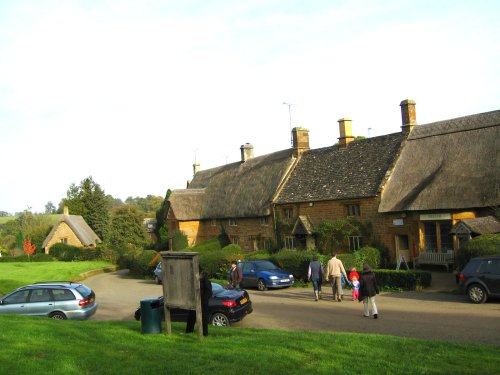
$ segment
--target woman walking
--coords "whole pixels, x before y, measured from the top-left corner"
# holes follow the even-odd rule
[[[312,281],[315,297],[315,301],[318,301],[318,299],[321,299],[321,288],[323,273],[323,268],[321,264],[317,255],[314,255],[312,260],[309,265],[308,274],[308,279]]]
[[[371,306],[371,311],[374,319],[378,319],[378,312],[375,299],[376,294],[379,294],[379,289],[376,280],[375,275],[368,264],[364,264],[362,274],[360,278],[360,294],[359,301],[363,300],[363,305],[364,309],[363,314],[366,318],[370,316],[369,309],[369,303]]]

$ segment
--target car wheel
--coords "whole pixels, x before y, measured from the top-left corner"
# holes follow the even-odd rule
[[[162,283],[158,276],[155,276],[155,281],[157,285],[158,283],[158,285]]]
[[[474,285],[469,286],[467,290],[467,293],[469,298],[472,303],[480,304],[485,302],[487,298],[487,294],[486,291],[481,285],[477,284],[472,284]]]
[[[228,317],[225,314],[221,313],[216,313],[212,315],[211,320],[211,324],[214,326],[229,326],[230,324]]]
[[[66,320],[67,318],[63,313],[59,312],[55,312],[48,316],[52,319],[61,320]]]
[[[259,279],[257,284],[258,290],[262,291],[267,290],[267,287],[264,280],[263,279]]]

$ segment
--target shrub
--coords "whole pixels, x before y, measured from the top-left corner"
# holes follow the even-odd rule
[[[55,258],[62,261],[71,261],[78,260],[81,252],[81,248],[61,243],[58,243],[50,248],[49,254]]]
[[[218,239],[217,238],[213,238],[213,239],[201,242],[201,243],[195,245],[195,246],[191,247],[190,251],[204,253],[202,252],[221,250],[222,248],[220,243]]]
[[[13,262],[48,262],[53,261],[56,259],[54,257],[49,254],[45,254],[39,253],[41,254],[34,254],[29,257],[27,256],[29,255],[13,256],[4,256],[0,257],[0,262],[8,262],[6,263]]]
[[[188,240],[186,235],[181,231],[175,231],[172,238],[172,250],[182,250],[188,248]]]
[[[500,254],[500,234],[488,234],[486,235],[481,235],[470,240],[464,243],[459,250],[457,256],[457,261],[459,269],[463,268],[470,259],[475,257],[489,255]]]
[[[268,252],[264,250],[262,250],[258,251],[249,253],[245,256],[245,259],[252,260],[270,260],[271,256],[272,255]]]
[[[354,257],[354,265],[357,269],[362,270],[365,263],[369,264],[372,269],[377,269],[380,265],[380,259],[381,259],[379,250],[375,248],[366,246],[358,250],[353,253]]]
[[[240,260],[245,258],[245,254],[239,246],[233,244],[225,247],[225,248],[208,252],[200,253],[199,260],[200,265],[210,278],[220,279],[223,280],[227,279],[227,273],[230,267],[231,260]]]
[[[128,259],[129,261],[129,265],[130,273],[135,276],[139,276],[141,277],[148,276],[152,275],[156,265],[155,264],[151,265],[151,262],[158,253],[154,250],[146,250],[142,251],[131,252],[132,257]]]
[[[427,271],[390,270],[374,270],[377,282],[380,288],[392,288],[390,289],[398,288],[404,290],[416,290],[420,288],[430,287],[432,280],[432,274]]]

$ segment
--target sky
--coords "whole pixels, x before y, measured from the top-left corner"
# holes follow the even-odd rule
[[[500,109],[500,1],[316,0],[189,1],[149,0],[0,0],[0,210],[12,213],[23,211],[43,212],[49,200],[57,207],[71,186],[90,176],[111,196],[124,200],[128,197],[165,196],[167,189],[183,189],[192,177],[195,161],[204,170],[240,160],[240,145],[252,143],[255,157],[289,148],[291,128],[298,126],[308,129],[311,149],[334,145],[339,138],[338,119],[352,118],[353,134],[371,137],[400,131],[401,121],[400,102],[405,99],[416,100],[417,123],[421,124]]]

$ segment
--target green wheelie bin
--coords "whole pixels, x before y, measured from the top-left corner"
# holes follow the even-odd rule
[[[161,333],[161,311],[160,302],[158,298],[148,298],[140,301],[141,315],[141,332],[144,334],[150,334]]]

